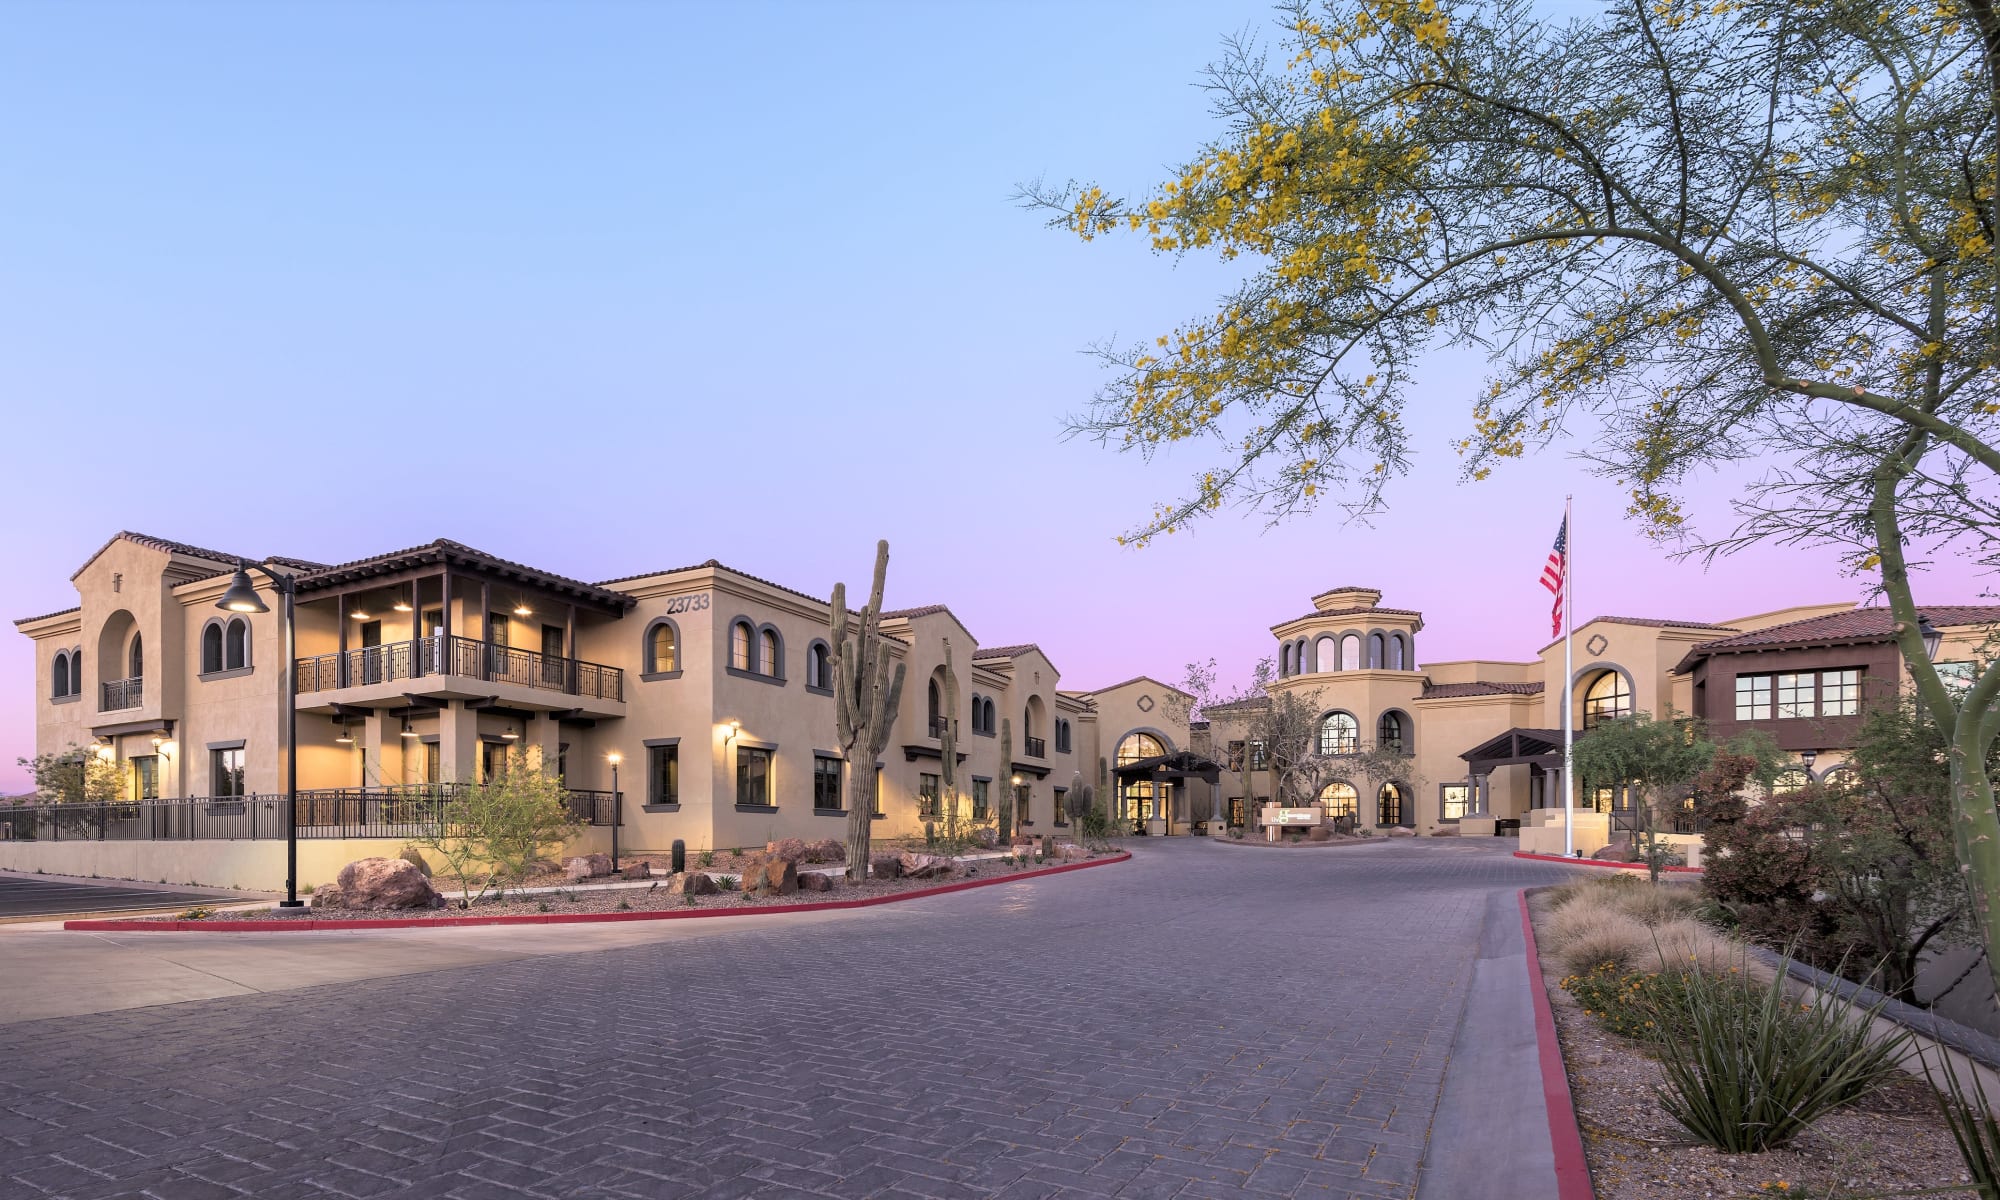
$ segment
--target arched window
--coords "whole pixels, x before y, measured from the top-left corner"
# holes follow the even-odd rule
[[[1347,634],[1340,641],[1340,670],[1358,670],[1361,666],[1362,644],[1359,634]]]
[[[66,651],[56,653],[53,660],[51,694],[53,698],[61,699],[69,696],[71,687],[70,654]]]
[[[982,698],[976,693],[972,693],[970,699],[970,711],[971,729],[974,734],[982,734],[986,732],[983,722],[983,705]]]
[[[1336,639],[1329,635],[1318,638],[1313,645],[1314,670],[1320,672],[1332,671],[1338,668]]]
[[[1394,670],[1407,670],[1407,659],[1406,644],[1402,634],[1390,634],[1388,649],[1389,654],[1388,668]]]
[[[1604,670],[1591,682],[1584,697],[1582,727],[1588,730],[1602,722],[1631,716],[1633,711],[1631,690],[1622,673],[1615,670]]]
[[[239,670],[249,666],[249,623],[241,617],[228,621],[224,634],[224,667],[228,670]]]
[[[223,650],[223,628],[221,623],[212,621],[203,628],[201,640],[201,673],[214,673],[223,670],[224,655]]]
[[[1024,738],[1034,737],[1033,712],[1033,705],[1028,705],[1024,707],[1022,718],[1022,734]]]
[[[676,671],[678,667],[677,629],[670,621],[662,620],[653,624],[647,631],[644,657],[646,673],[663,673]]]
[[[142,639],[141,635],[135,633],[131,642],[128,654],[128,678],[138,679],[144,676],[144,661]]]
[[[1121,812],[1116,816],[1141,822],[1163,814],[1155,812],[1158,798],[1153,780],[1141,777],[1126,779],[1118,789]],[[1166,754],[1166,749],[1158,738],[1148,733],[1134,732],[1121,739],[1115,751],[1115,764],[1121,767]]]
[[[1331,821],[1342,819],[1358,820],[1358,793],[1351,784],[1339,781],[1327,784],[1322,790],[1317,800],[1324,806],[1325,819]]]
[[[825,642],[815,641],[809,645],[808,654],[807,686],[823,689],[830,689],[832,685],[830,670],[830,648]]]
[[[753,670],[753,643],[754,631],[748,621],[738,621],[732,625],[730,665],[734,670],[749,672]]]
[[[1770,794],[1781,795],[1796,792],[1801,790],[1810,784],[1812,775],[1803,767],[1792,767],[1778,772],[1774,778]]]
[[[935,735],[939,727],[941,714],[941,693],[938,681],[934,678],[927,684],[927,715],[931,731]]]
[[[759,659],[757,669],[762,674],[775,678],[782,677],[781,662],[781,640],[775,627],[765,626],[761,632],[759,640]]]
[[[1377,743],[1379,747],[1408,753],[1406,742],[1406,720],[1400,712],[1392,710],[1383,713],[1378,720],[1378,732]]]
[[[1403,795],[1399,786],[1392,781],[1381,785],[1377,798],[1378,812],[1376,824],[1380,826],[1397,826],[1403,824]]]
[[[1387,659],[1386,639],[1381,632],[1370,633],[1367,642],[1367,655],[1366,666],[1370,669],[1381,669],[1386,665]]]
[[[1330,755],[1352,753],[1359,749],[1359,723],[1353,715],[1339,710],[1325,715],[1319,723],[1317,741],[1317,752],[1322,755]]]
[[[997,720],[993,699],[989,698],[984,701],[984,725],[987,733],[992,734],[996,732]]]
[[[1055,726],[1055,732],[1056,748],[1058,753],[1068,753],[1072,750],[1070,722],[1066,719],[1057,719]]]
[[[1289,642],[1281,646],[1280,667],[1280,677],[1289,677],[1292,673],[1291,661],[1292,646]]]

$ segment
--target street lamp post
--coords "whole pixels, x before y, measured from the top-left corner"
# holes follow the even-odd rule
[[[283,655],[281,667],[284,682],[282,690],[286,719],[286,895],[279,908],[300,908],[304,906],[297,893],[297,731],[294,585],[291,575],[273,571],[260,564],[254,568],[268,580],[282,598]],[[217,603],[217,607],[230,612],[252,614],[269,612],[269,606],[262,600],[249,576],[247,565],[240,560],[228,590]]]
[[[619,828],[622,823],[622,793],[619,787],[619,768],[623,756],[615,750],[606,755],[612,769],[612,786],[614,809],[614,816],[611,835],[611,868],[614,873],[619,872]]]

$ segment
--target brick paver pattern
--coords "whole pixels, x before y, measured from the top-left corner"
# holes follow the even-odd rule
[[[848,914],[807,927],[721,930],[712,936],[295,991],[0,1026],[0,1196],[188,1200],[345,1196],[536,1197],[1411,1196],[1462,1006],[1486,897],[1494,890],[1561,879],[1565,868],[1511,859],[1490,843],[1428,842],[1296,852],[1141,840],[1133,862]]]

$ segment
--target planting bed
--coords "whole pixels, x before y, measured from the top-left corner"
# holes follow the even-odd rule
[[[1899,1075],[1888,1087],[1852,1106],[1826,1113],[1789,1146],[1754,1154],[1728,1154],[1696,1143],[1661,1107],[1654,1093],[1665,1077],[1660,1063],[1638,1042],[1610,1032],[1560,986],[1565,971],[1544,938],[1550,910],[1545,894],[1532,897],[1529,905],[1542,951],[1543,982],[1550,1000],[1596,1196],[1601,1200],[1663,1200],[1667,1198],[1777,1196],[1824,1200],[1957,1185],[1966,1182],[1957,1151],[1926,1086],[1919,1079]]]

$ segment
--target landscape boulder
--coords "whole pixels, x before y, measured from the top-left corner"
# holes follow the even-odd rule
[[[1333,832],[1331,826],[1319,825],[1309,829],[1307,836],[1309,841],[1316,842],[1324,842],[1332,840]]]
[[[321,891],[330,893],[323,906],[359,910],[384,910],[430,908],[437,906],[439,896],[423,873],[413,864],[401,858],[372,857],[355,861],[342,868],[334,885]],[[320,894],[315,892],[315,906],[321,906]]]
[[[1395,825],[1386,831],[1386,836],[1393,838],[1413,838],[1417,836],[1416,831],[1410,828]]]
[[[776,859],[744,872],[743,889],[746,894],[773,895],[795,894],[799,889],[799,879],[796,865],[788,860]]]
[[[942,856],[904,852],[899,856],[898,863],[901,876],[911,878],[935,878],[949,876],[952,866],[952,859]]]
[[[668,882],[668,893],[675,895],[705,895],[716,894],[719,890],[714,878],[700,871],[673,875]]]
[[[822,892],[832,891],[834,885],[832,879],[829,875],[818,872],[810,872],[799,876],[797,881],[800,889],[805,891]]]
[[[566,863],[565,872],[567,879],[572,882],[611,874],[611,864],[609,856],[605,854],[595,853],[571,858]]]
[[[1058,857],[1063,860],[1068,861],[1082,860],[1090,857],[1090,851],[1083,846],[1074,843],[1065,844],[1059,848]]]
[[[1633,861],[1628,846],[1621,844],[1609,844],[1594,852],[1591,856],[1594,860],[1609,861]]]
[[[870,877],[878,879],[894,879],[901,875],[901,862],[898,856],[893,854],[871,855],[869,870]]]
[[[653,878],[653,872],[651,864],[643,859],[626,865],[620,872],[621,876],[628,880],[641,880]]]

